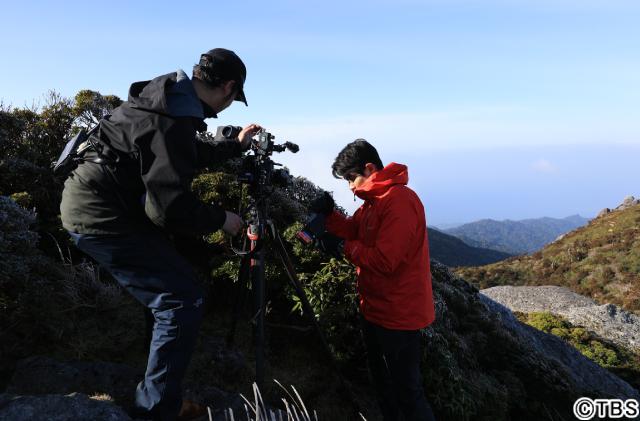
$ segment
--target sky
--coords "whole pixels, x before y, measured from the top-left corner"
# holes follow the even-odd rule
[[[259,123],[276,136],[276,140],[299,143],[299,154],[281,153],[273,159],[335,194],[336,201],[352,213],[358,206],[345,181],[332,178],[330,167],[339,150],[356,138],[365,138],[377,148],[384,163],[395,162],[409,165],[410,185],[425,204],[428,224],[438,226],[487,218],[514,220],[539,217],[594,216],[603,208],[617,206],[628,195],[640,196],[640,1],[551,0],[436,0],[302,1],[168,2],[162,1],[60,2],[0,0],[0,102],[16,107],[41,104],[49,89],[71,98],[82,88],[126,98],[129,84],[181,69],[189,72],[201,53],[218,46],[233,49],[249,68],[245,87],[249,108],[237,102],[208,123],[212,130],[218,125]]]

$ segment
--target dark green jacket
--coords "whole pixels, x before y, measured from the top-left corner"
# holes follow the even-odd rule
[[[219,207],[201,202],[190,190],[191,183],[198,169],[214,166],[223,161],[241,154],[240,144],[236,141],[204,142],[197,140],[195,132],[206,130],[203,105],[196,95],[192,83],[182,70],[152,79],[151,81],[132,83],[127,101],[114,110],[110,118],[101,120],[99,131],[94,135],[110,155],[119,156],[119,163],[107,166],[89,162],[81,163],[65,182],[60,209],[64,228],[72,232],[87,234],[114,234],[162,228],[170,232],[195,235],[209,233],[221,228],[226,218],[224,210]]]

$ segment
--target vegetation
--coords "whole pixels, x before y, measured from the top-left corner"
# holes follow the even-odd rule
[[[601,366],[606,368],[620,376],[636,388],[640,388],[640,354],[633,351],[612,343],[581,327],[575,326],[560,316],[545,312],[523,313],[517,312],[515,313],[519,320],[539,330],[558,336],[569,343],[584,355]]]
[[[550,244],[540,251],[528,256],[515,257],[494,264],[472,268],[460,268],[456,272],[482,289],[499,285],[554,285],[567,287],[577,293],[588,296],[600,303],[612,303],[640,315],[640,204],[629,208],[609,213],[593,220],[586,226],[567,234],[560,240]]]

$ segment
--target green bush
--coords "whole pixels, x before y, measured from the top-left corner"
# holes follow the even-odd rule
[[[561,317],[547,312],[535,312],[530,314],[517,313],[518,318],[522,321],[540,330],[557,336],[565,340],[573,346],[588,358],[605,368],[622,369],[629,370],[640,376],[640,365],[638,361],[639,356],[630,351],[603,340],[582,327],[576,327]]]

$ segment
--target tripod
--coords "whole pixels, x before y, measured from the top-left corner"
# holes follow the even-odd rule
[[[274,135],[263,130],[258,135],[258,139],[251,142],[251,154],[245,155],[242,162],[242,171],[238,177],[239,181],[248,185],[249,191],[249,225],[247,231],[247,238],[251,243],[248,251],[233,249],[237,255],[242,256],[237,285],[240,289],[250,279],[253,293],[255,358],[256,364],[256,385],[264,391],[265,361],[265,254],[267,245],[271,246],[280,258],[288,277],[298,296],[302,305],[303,313],[311,322],[320,340],[331,367],[338,376],[343,390],[348,397],[355,411],[360,412],[354,393],[341,373],[332,352],[320,327],[280,235],[274,223],[269,218],[267,212],[267,202],[275,184],[284,187],[291,184],[291,178],[287,169],[274,169],[280,165],[269,159],[272,153],[288,150],[296,154],[298,146],[290,142],[278,145],[273,143]],[[233,344],[237,322],[240,316],[241,301],[239,292],[236,298],[234,315],[227,338],[227,344]]]
[[[313,325],[333,369],[340,375],[335,359],[316,319],[312,308],[305,293],[283,241],[274,223],[266,215],[266,204],[263,200],[253,205],[250,212],[252,219],[247,231],[247,237],[250,241],[250,251],[243,255],[238,276],[238,287],[241,288],[250,278],[253,294],[253,305],[255,312],[254,334],[256,371],[256,383],[260,389],[264,386],[265,352],[265,247],[268,240],[275,250],[283,265],[288,277],[298,296],[303,308],[303,313]],[[239,317],[240,306],[239,299],[236,299],[234,315],[227,339],[228,343],[233,343],[237,321]],[[340,376],[341,382],[345,380]]]

